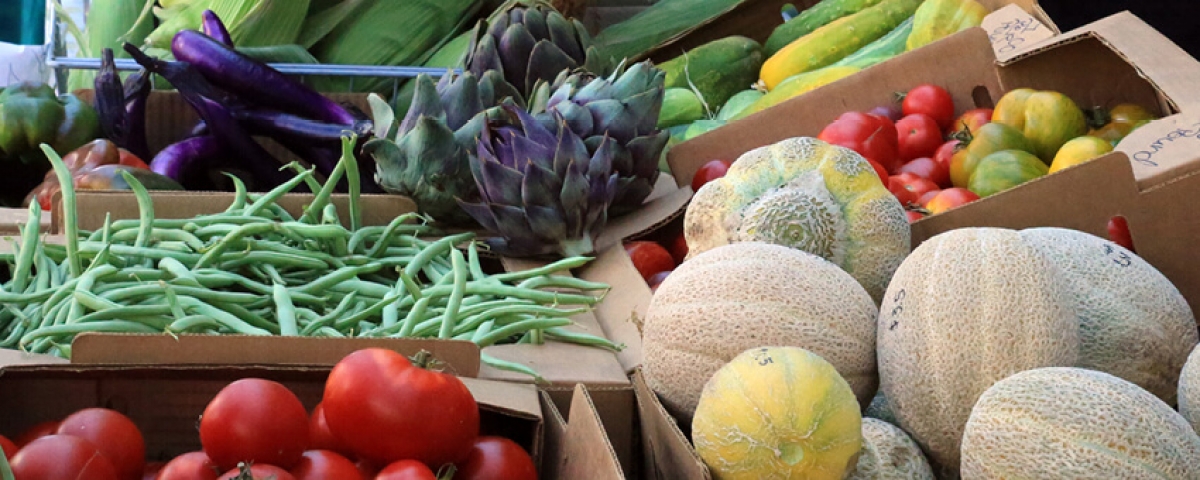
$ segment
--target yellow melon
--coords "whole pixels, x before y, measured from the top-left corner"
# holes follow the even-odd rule
[[[717,371],[705,385],[691,426],[696,452],[718,480],[756,480],[779,479],[841,480],[853,466],[862,443],[860,408],[853,391],[832,365],[814,353],[795,347],[759,347],[745,351]]]
[[[881,387],[900,426],[922,446],[940,477],[953,477],[957,473],[961,435],[975,400],[992,384],[1017,372],[1039,367],[1075,365],[1079,346],[1078,324],[1063,286],[1050,261],[1037,249],[1026,242],[1016,231],[994,228],[965,228],[942,233],[921,244],[901,265],[889,287],[880,310],[877,340]]]
[[[1044,368],[1022,372],[996,383],[981,396],[969,417],[962,444],[962,476],[967,479],[1156,479],[1179,480],[1200,478],[1200,438],[1182,417],[1163,401],[1135,384],[1106,373],[1078,368]]]
[[[875,171],[862,156],[849,149],[829,144],[814,138],[801,137],[789,139],[750,151],[738,158],[725,176],[704,185],[695,195],[685,212],[684,229],[691,256],[735,242],[766,242],[792,247],[820,256],[843,268],[859,281],[877,303],[894,271],[911,248],[911,231],[903,207],[883,185]]]
[[[1076,366],[1106,372],[1132,382],[1174,406],[1179,375],[1187,358],[1200,339],[1193,314],[1187,302],[1173,284],[1155,268],[1132,252],[1112,242],[1084,232],[1060,228],[1034,228],[1020,231],[1023,238],[1041,250],[1059,269],[1080,323],[1080,358]]]
[[[766,345],[803,347],[827,359],[845,377],[864,406],[870,401],[878,386],[875,357],[875,304],[860,285],[844,271],[822,258],[798,250],[765,243],[737,243],[716,248],[684,262],[659,287],[650,304],[643,326],[644,371],[648,385],[657,392],[670,412],[686,424],[690,419],[706,381],[720,368],[745,350]]]
[[[883,420],[863,417],[862,424],[863,446],[858,458],[856,467],[845,480],[931,480],[935,478],[932,470],[919,446],[901,429]]]
[[[1178,386],[1178,405],[1179,411],[1198,433],[1200,433],[1200,346],[1189,355],[1181,373]]]

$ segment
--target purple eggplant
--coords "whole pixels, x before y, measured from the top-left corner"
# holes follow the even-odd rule
[[[173,38],[171,50],[176,59],[192,65],[198,72],[215,85],[264,106],[290,113],[331,123],[351,125],[357,118],[344,107],[280,72],[231,48],[208,36],[194,30],[182,30]]]
[[[267,136],[281,140],[291,141],[296,140],[306,140],[332,143],[334,145],[340,145],[342,135],[346,133],[353,133],[360,137],[364,137],[370,134],[373,127],[371,121],[357,121],[350,125],[334,124],[309,119],[287,113],[254,109],[233,111],[234,116],[251,134]]]
[[[226,105],[236,106],[244,103],[229,93],[213,85],[190,64],[178,61],[171,62],[165,61],[148,56],[133,44],[125,43],[124,48],[134,61],[150,72],[161,76],[169,82],[186,99],[198,96],[212,99]]]
[[[170,145],[159,152],[150,163],[150,169],[154,172],[172,179],[180,183],[184,183],[192,176],[196,175],[208,166],[213,160],[226,153],[223,143],[217,138],[211,135],[205,135],[185,139]]]
[[[144,69],[129,76],[125,84],[125,95],[126,129],[124,141],[125,145],[117,144],[140,158],[150,158],[150,152],[146,135],[145,120],[146,107],[151,90],[151,84],[149,80],[149,73]]]
[[[208,126],[211,132],[225,144],[228,149],[243,160],[237,164],[243,166],[254,175],[261,188],[271,188],[288,180],[291,175],[280,170],[282,164],[274,158],[238,124],[228,108],[211,99],[200,97],[193,102],[189,101]]]
[[[102,50],[101,61],[101,67],[94,80],[94,107],[98,115],[103,136],[119,146],[124,147],[128,126],[124,88],[122,86],[120,77],[115,68],[114,57],[112,49],[106,48]]]
[[[202,22],[201,26],[204,34],[225,45],[233,48],[233,41],[226,27],[216,14],[210,10],[205,10],[202,14]]]

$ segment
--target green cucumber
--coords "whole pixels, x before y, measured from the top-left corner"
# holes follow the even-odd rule
[[[879,39],[837,62],[832,66],[850,66],[862,69],[889,59],[906,51],[907,40],[913,29],[914,17],[910,17],[895,29]]]
[[[879,3],[882,0],[823,0],[780,26],[776,27],[764,45],[765,54],[771,56],[790,43],[835,20],[858,12]]]
[[[730,36],[710,42],[695,48],[685,54],[665,62],[657,67],[665,72],[664,84],[665,88],[689,88],[693,85],[710,109],[717,110],[734,94],[748,87],[756,81],[764,59],[761,45],[752,39],[740,36]]]
[[[658,129],[664,129],[693,122],[705,118],[706,110],[700,99],[692,90],[685,88],[666,88],[664,92],[663,101],[657,125]]]
[[[751,89],[740,92],[729,99],[719,111],[716,117],[717,120],[730,120],[737,116],[739,113],[752,105],[765,95],[760,90]]]

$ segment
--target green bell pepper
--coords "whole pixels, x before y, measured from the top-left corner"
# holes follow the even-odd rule
[[[0,151],[4,157],[11,159],[39,152],[40,144],[46,143],[59,152],[69,152],[96,138],[99,134],[99,118],[93,107],[72,94],[60,99],[49,85],[34,83],[20,83],[6,87],[0,95]]]

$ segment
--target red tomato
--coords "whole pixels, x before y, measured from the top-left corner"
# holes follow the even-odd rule
[[[916,204],[921,196],[928,192],[937,190],[939,186],[928,180],[911,173],[902,173],[889,178],[889,190],[905,205]]]
[[[650,277],[647,281],[648,285],[653,292],[655,292],[660,284],[671,274],[673,270],[669,270],[665,271],[659,272]]]
[[[928,157],[921,157],[913,160],[907,163],[898,170],[898,173],[911,173],[931,181],[939,187],[950,187],[950,178],[949,169],[945,166]]]
[[[683,263],[689,251],[684,231],[680,231],[672,240],[668,248],[674,261],[677,265]]]
[[[18,452],[18,448],[14,442],[10,440],[6,437],[0,435],[0,451],[2,451],[6,458],[10,459]]]
[[[381,471],[375,476],[375,480],[437,480],[436,474],[425,464],[415,460],[400,460],[389,465]],[[459,478],[456,473],[455,478]]]
[[[218,469],[203,451],[195,451],[180,455],[169,461],[160,472],[156,480],[216,480],[220,473]]]
[[[128,417],[114,410],[102,408],[87,408],[74,413],[64,419],[57,430],[58,434],[71,435],[86,439],[96,446],[111,463],[120,478],[132,478],[144,471],[145,457],[145,444],[142,434],[136,425]]]
[[[309,429],[310,435],[310,449],[315,450],[328,450],[346,455],[350,455],[351,451],[347,448],[330,432],[324,413],[323,404],[319,403],[314,408],[310,417]]]
[[[1119,245],[1136,254],[1131,234],[1126,218],[1119,215],[1111,218],[1107,224],[1107,231],[1110,241]]]
[[[918,198],[917,205],[924,208],[927,203],[933,198],[940,194],[941,190],[935,190],[926,193],[922,195]]]
[[[536,468],[530,455],[520,446],[507,438],[492,436],[484,436],[477,439],[466,462],[461,467],[455,475],[455,480],[537,480]]]
[[[887,118],[860,112],[845,112],[819,133],[818,139],[834,145],[839,145],[853,150],[869,160],[877,162],[889,172],[893,172],[899,167],[898,136],[894,123]]]
[[[951,140],[942,144],[936,151],[932,158],[937,163],[946,171],[949,172],[952,158],[961,141],[957,140]]]
[[[243,480],[247,479],[254,480],[296,480],[296,478],[286,470],[277,466],[263,463],[260,463],[249,466],[250,477],[242,476],[242,467],[235,467],[219,477],[219,480]]]
[[[943,132],[953,125],[955,109],[951,95],[942,87],[930,84],[922,84],[908,91],[902,103],[902,110],[905,116],[917,113],[923,113],[933,118]]]
[[[156,480],[160,471],[162,470],[166,463],[167,462],[156,461],[154,462],[146,462],[144,466],[142,480]]]
[[[332,433],[360,457],[382,466],[402,459],[414,459],[430,465],[453,463],[465,458],[479,432],[479,408],[468,388],[455,376],[414,366],[406,357],[393,351],[376,348],[355,351],[336,364],[327,378],[323,400],[326,420]]]
[[[364,478],[354,463],[342,455],[328,450],[309,450],[304,453],[303,457],[297,465],[291,469],[290,473],[298,480],[360,480]]]
[[[309,442],[309,421],[307,411],[295,395],[283,385],[273,381],[254,378],[236,380],[221,390],[205,409],[200,421],[200,439],[204,452],[222,470],[234,469],[240,461],[276,465],[288,469],[299,461]]]
[[[928,115],[918,113],[916,114],[908,115],[896,122],[898,137],[899,156],[901,161],[908,161],[916,158],[932,156],[942,143],[942,133],[936,121]]]
[[[16,479],[57,480],[120,480],[110,461],[88,440],[70,435],[51,434],[34,440],[21,449],[11,460],[11,469]]]
[[[29,443],[41,437],[56,434],[60,421],[47,421],[36,424],[28,428],[17,436],[14,440],[14,442],[18,448],[22,448]]]
[[[888,171],[881,165],[877,162],[870,160],[868,160],[869,163],[876,172],[879,177],[885,186],[887,183],[887,179],[889,175]]]
[[[701,187],[711,181],[724,176],[732,165],[732,161],[720,160],[712,160],[705,164],[695,173],[692,183],[693,192],[699,191]]]
[[[924,218],[924,214],[920,212],[913,210],[906,210],[906,215],[909,222],[910,223],[916,222],[922,218]]]
[[[370,462],[366,460],[359,459],[355,464],[356,468],[364,479],[373,479],[379,473],[380,469]]]
[[[676,263],[670,252],[657,243],[649,241],[633,241],[625,244],[625,249],[635,267],[647,283],[655,273],[675,269]]]
[[[889,104],[875,107],[867,111],[868,114],[880,116],[888,119],[894,122],[899,120],[903,115],[903,114],[900,108],[897,104]]]
[[[950,133],[961,132],[965,131],[973,135],[984,125],[990,122],[993,114],[993,109],[987,108],[977,108],[966,111],[956,119],[950,129]]]
[[[980,199],[978,195],[968,189],[956,187],[942,190],[938,195],[928,201],[923,207],[930,212],[930,215],[935,215],[945,211],[971,202]]]

